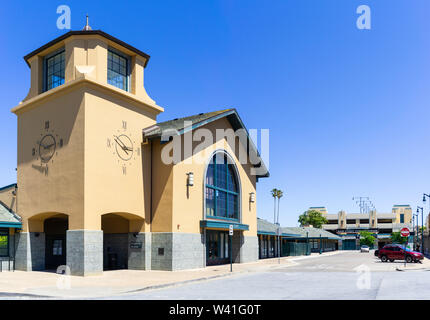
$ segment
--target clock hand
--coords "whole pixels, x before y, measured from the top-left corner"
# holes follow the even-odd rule
[[[119,139],[120,138],[116,139],[118,137],[114,136],[116,137],[115,140],[120,146],[127,155],[128,155],[128,153],[126,149],[128,149],[121,141],[121,144]]]

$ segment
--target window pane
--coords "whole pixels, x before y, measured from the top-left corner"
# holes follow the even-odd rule
[[[128,90],[128,61],[126,58],[119,55],[111,51],[108,51],[108,70],[107,77],[108,83],[117,87],[124,90]]]
[[[46,90],[49,90],[65,83],[65,52],[63,51],[51,57],[47,58],[45,63],[46,69],[45,71],[46,77],[45,81],[46,85]]]
[[[238,218],[238,216],[237,195],[229,194],[228,194],[228,218]]]
[[[9,238],[8,234],[2,233],[0,235],[0,256],[8,256],[8,252]]]
[[[215,200],[214,202],[215,194],[215,190],[210,188],[206,188],[206,215],[209,216],[214,216],[215,214]]]
[[[228,164],[228,173],[227,177],[228,181],[228,190],[235,192],[238,192],[237,184],[236,179],[236,175],[235,171],[234,166],[233,164]]]
[[[227,188],[226,177],[226,165],[224,164],[218,164],[217,162],[216,167],[216,186],[220,188],[226,189]]]
[[[216,190],[216,201],[217,209],[216,216],[223,217],[227,217],[226,206],[226,194],[225,192]]]
[[[208,166],[206,177],[206,184],[210,185],[214,185],[214,164],[212,163],[211,162]]]

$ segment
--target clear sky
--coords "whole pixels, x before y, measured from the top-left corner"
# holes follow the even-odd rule
[[[28,93],[30,70],[21,57],[67,31],[56,29],[57,5],[66,4],[71,8],[72,30],[80,30],[85,24],[85,13],[89,14],[92,28],[102,30],[152,55],[144,77],[148,94],[166,109],[158,121],[235,106],[248,129],[270,129],[270,178],[260,180],[257,194],[258,216],[273,220],[273,200],[269,191],[275,187],[285,191],[281,203],[281,225],[296,226],[298,215],[311,206],[326,206],[331,214],[342,210],[359,212],[352,196],[369,196],[379,212],[390,212],[393,204],[421,205],[422,192],[430,193],[430,137],[429,132],[430,110],[430,0],[282,0],[260,1],[251,0],[175,1],[152,0],[138,1],[65,1],[10,1],[2,3],[0,14],[0,62],[3,75],[0,79],[0,151],[0,186],[16,182],[16,117],[10,112]],[[358,30],[356,9],[361,3],[371,7],[371,30]]]

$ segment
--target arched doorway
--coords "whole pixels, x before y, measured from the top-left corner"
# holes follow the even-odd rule
[[[209,220],[211,219],[216,220],[220,219],[226,223],[218,229],[208,229],[205,231],[206,239],[206,265],[227,264],[230,260],[230,254],[234,262],[238,260],[235,257],[239,256],[240,246],[234,245],[241,242],[242,233],[236,231],[233,235],[232,243],[229,242],[228,223],[240,223],[241,219],[241,206],[240,201],[241,189],[238,171],[235,163],[232,157],[224,150],[218,150],[212,156],[207,166],[205,174],[204,213],[204,219]]]
[[[45,246],[45,270],[55,270],[62,265],[66,265],[66,232],[68,229],[68,216],[60,214],[44,220]]]
[[[139,240],[138,236],[142,230],[144,223],[144,219],[136,215],[125,213],[108,213],[101,216],[101,225],[103,232],[103,270],[109,270],[128,269],[131,263],[131,268],[135,268],[136,261],[132,260],[144,253],[144,244],[143,240]]]

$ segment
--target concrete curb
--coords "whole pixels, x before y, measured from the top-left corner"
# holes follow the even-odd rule
[[[214,279],[227,277],[241,274],[246,273],[243,271],[236,271],[236,272],[206,277],[200,278],[181,281],[177,282],[173,282],[157,285],[153,285],[145,287],[139,289],[135,289],[130,291],[119,292],[118,295],[123,294],[135,293],[144,291],[165,288],[170,287],[197,282],[210,280]]]

